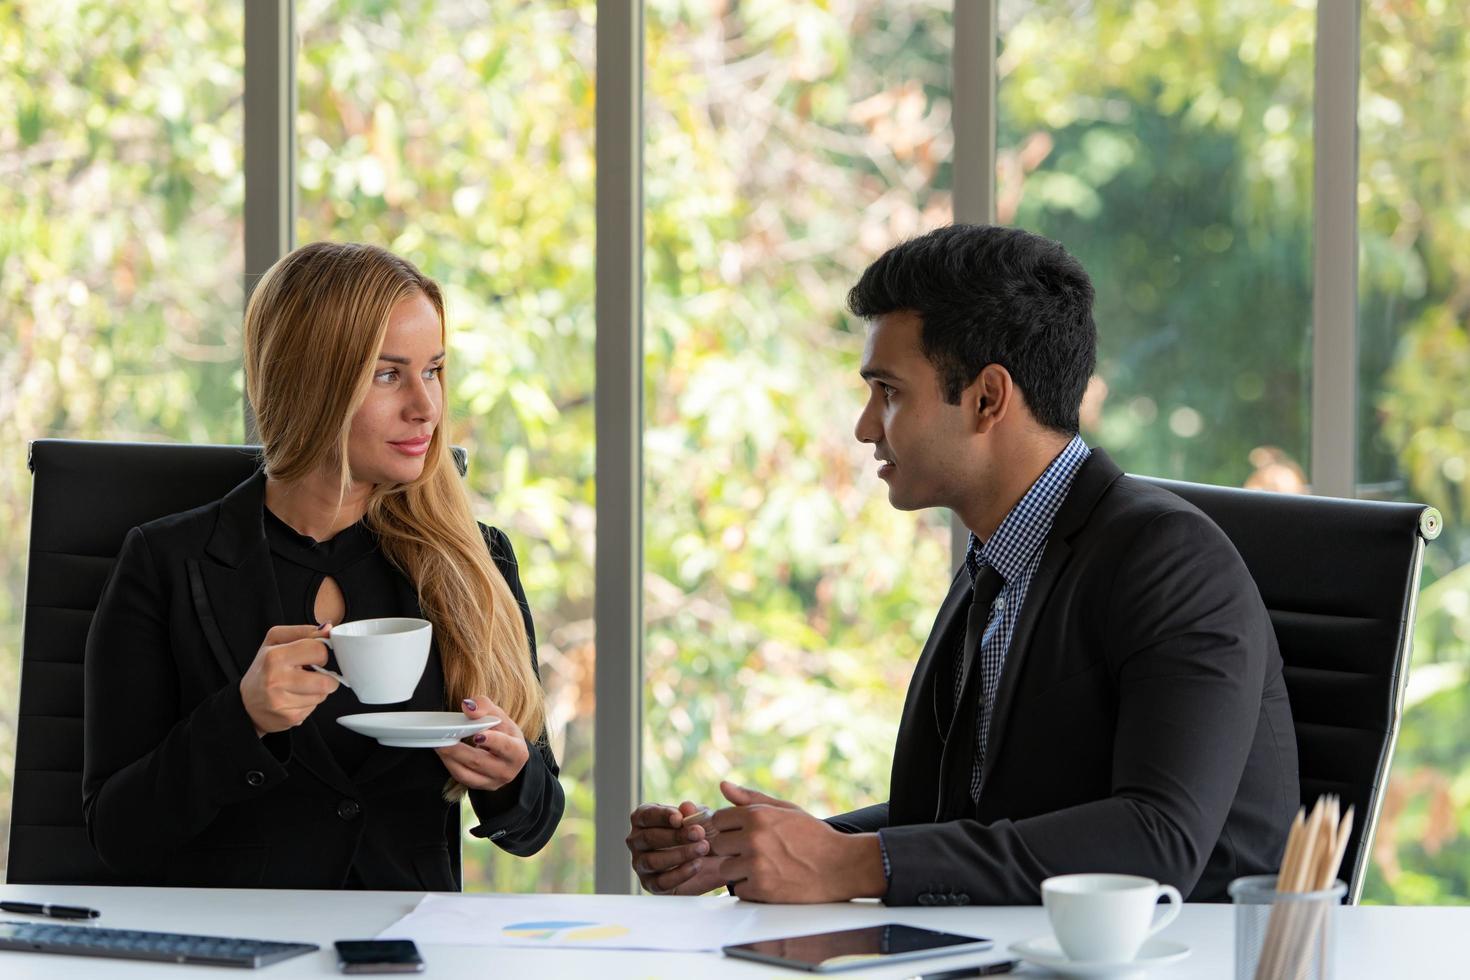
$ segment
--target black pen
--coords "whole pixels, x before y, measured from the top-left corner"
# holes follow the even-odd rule
[[[101,916],[99,911],[85,907],[13,901],[0,901],[0,911],[19,914],[34,915],[65,919],[92,919]]]
[[[1018,966],[1020,961],[1013,959],[937,972],[912,976],[905,980],[961,980],[965,978],[1002,974],[1011,972]]]

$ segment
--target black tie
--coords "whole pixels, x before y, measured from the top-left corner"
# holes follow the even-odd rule
[[[989,564],[982,564],[973,586],[955,692],[955,705],[943,755],[944,798],[950,806],[971,804],[969,788],[976,754],[980,673],[980,647],[988,624],[993,603],[1004,585],[1003,577]]]
[[[963,693],[975,673],[980,654],[980,647],[989,621],[992,605],[1005,583],[1002,577],[990,564],[982,564],[972,587],[972,598],[967,617],[965,637],[962,649],[962,661],[956,683],[956,703],[957,709],[964,704]]]

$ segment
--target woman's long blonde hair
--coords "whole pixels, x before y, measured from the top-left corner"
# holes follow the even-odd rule
[[[347,446],[352,418],[368,392],[392,311],[402,301],[421,294],[434,306],[445,334],[444,304],[440,287],[406,260],[372,245],[319,242],[300,247],[274,264],[253,291],[244,319],[245,381],[270,477],[290,484],[327,465],[338,470],[344,497],[351,484]],[[413,483],[375,486],[364,521],[379,537],[383,552],[414,584],[424,616],[432,623],[444,671],[447,707],[457,709],[463,698],[487,695],[497,702],[533,742],[541,737],[545,728],[544,694],[532,667],[528,638],[518,603],[490,556],[453,461],[443,422],[435,428],[421,475]]]

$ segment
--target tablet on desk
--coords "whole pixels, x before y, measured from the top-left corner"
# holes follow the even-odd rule
[[[989,949],[993,945],[990,939],[943,932],[900,924],[885,924],[875,926],[745,943],[722,947],[726,955],[806,971],[823,973],[913,959]]]

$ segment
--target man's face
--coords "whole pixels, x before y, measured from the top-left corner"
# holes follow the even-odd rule
[[[869,325],[861,370],[870,394],[854,430],[858,441],[874,445],[876,458],[883,462],[877,474],[888,484],[890,503],[899,510],[912,510],[936,506],[953,506],[962,493],[961,462],[969,451],[974,428],[963,397],[959,406],[944,402],[938,372],[922,352],[920,341],[922,323],[918,315],[904,310],[875,318]]]

